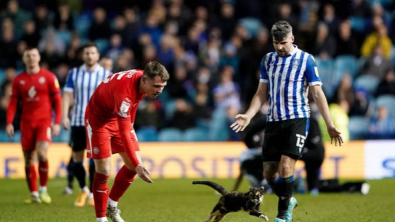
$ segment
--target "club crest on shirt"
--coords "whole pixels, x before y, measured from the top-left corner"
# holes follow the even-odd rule
[[[300,60],[299,59],[295,59],[293,62],[292,66],[293,68],[297,68],[299,66],[300,62]]]
[[[24,80],[20,80],[20,84],[23,85],[25,84],[25,81]]]
[[[123,101],[122,102],[122,103],[120,107],[119,115],[123,117],[127,117],[127,113],[130,107],[130,103]]]
[[[44,84],[45,82],[45,78],[44,77],[40,77],[39,80],[38,80],[40,84]]]

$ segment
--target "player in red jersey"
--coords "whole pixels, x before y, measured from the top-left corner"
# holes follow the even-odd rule
[[[8,136],[12,138],[14,134],[14,127],[12,124],[16,111],[18,103],[21,102],[21,118],[20,122],[21,136],[21,140],[25,163],[26,179],[32,196],[25,203],[44,203],[49,204],[51,199],[47,192],[48,168],[47,152],[51,140],[51,136],[57,136],[60,132],[61,110],[61,95],[58,81],[55,75],[47,70],[43,69],[39,66],[40,56],[39,52],[37,48],[29,48],[24,51],[22,58],[26,68],[26,70],[15,77],[12,83],[12,93],[7,112],[6,127],[6,132]],[[34,154],[36,151],[39,163],[39,172],[40,186],[38,190],[37,186],[37,177],[34,165]],[[55,111],[55,122],[52,126],[52,107]]]
[[[149,176],[150,172],[142,165],[139,148],[136,135],[133,129],[133,125],[138,105],[141,100],[146,96],[154,98],[160,94],[166,85],[169,78],[169,74],[164,66],[157,62],[149,62],[146,66],[144,70],[129,70],[113,74],[103,81],[98,87],[90,99],[86,110],[85,119],[85,126],[87,134],[87,156],[95,160],[96,168],[92,189],[94,197],[96,217],[98,222],[107,222],[106,216],[110,218],[113,222],[121,222],[125,221],[120,217],[120,212],[117,208],[118,201],[133,181],[137,173],[141,179],[149,183],[153,183]],[[109,194],[107,182],[110,172],[111,154],[118,153],[124,161],[124,165],[119,171],[116,176],[110,193]]]

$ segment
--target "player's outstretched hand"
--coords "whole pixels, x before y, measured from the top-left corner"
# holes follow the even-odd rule
[[[68,130],[70,127],[70,119],[66,117],[67,118],[63,118],[62,121],[62,125],[64,129]]]
[[[7,123],[6,128],[5,130],[7,135],[12,139],[14,134],[14,128],[12,124],[8,124]]]
[[[250,118],[246,115],[244,114],[239,114],[235,116],[236,121],[229,127],[236,132],[242,131],[247,127],[250,122]]]
[[[60,131],[60,125],[58,124],[54,124],[52,127],[52,137],[55,137],[59,135]]]
[[[150,172],[141,164],[139,164],[135,169],[139,177],[143,180],[149,183],[153,183],[153,182],[150,178],[150,176],[149,178]]]
[[[343,141],[340,131],[337,130],[336,127],[328,127],[328,133],[331,139],[331,143],[332,145],[333,141],[335,142],[335,146],[337,146],[339,144],[340,147],[343,142]]]

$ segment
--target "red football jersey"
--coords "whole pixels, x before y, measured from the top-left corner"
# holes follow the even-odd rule
[[[139,103],[146,95],[138,92],[138,85],[140,77],[143,75],[143,70],[134,69],[113,74],[108,77],[100,84],[93,94],[88,104],[89,109],[91,114],[98,117],[103,120],[114,120],[118,117],[129,120],[133,123],[134,122],[137,109]]]
[[[7,124],[11,124],[14,118],[18,102],[21,102],[21,122],[28,122],[33,124],[48,123],[52,122],[52,106],[55,110],[55,123],[59,124],[61,120],[61,95],[58,81],[55,75],[49,71],[41,68],[39,72],[35,74],[27,74],[26,71],[22,72],[13,79],[12,86],[12,93],[10,103],[7,112]]]

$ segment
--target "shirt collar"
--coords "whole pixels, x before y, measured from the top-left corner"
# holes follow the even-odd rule
[[[98,63],[96,63],[95,68],[93,72],[97,72],[101,70],[102,69],[104,68]],[[79,68],[84,71],[88,71],[89,72],[87,69],[85,64],[84,64]]]

